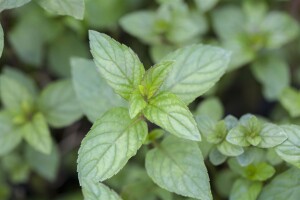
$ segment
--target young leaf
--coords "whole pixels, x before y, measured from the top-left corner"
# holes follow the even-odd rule
[[[0,156],[6,155],[7,154],[13,150],[21,141],[21,135],[14,129],[16,129],[13,125],[13,123],[11,117],[9,113],[4,111],[0,111]]]
[[[212,198],[210,188],[209,179],[206,168],[204,164],[202,155],[196,143],[171,136],[169,136],[158,146],[147,153],[146,158],[146,169],[148,174],[156,184],[163,188],[168,190],[168,191],[177,193],[177,194],[185,196],[203,200],[211,200]]]
[[[260,143],[259,142],[258,147],[263,148],[271,148],[276,146],[284,142],[287,138],[287,136],[284,131],[281,127],[271,123],[265,123],[260,133],[260,135],[262,139]]]
[[[42,92],[38,100],[39,109],[43,114],[50,125],[54,127],[63,127],[71,124],[77,120],[83,115],[79,107],[79,104],[76,98],[75,92],[73,88],[71,80],[63,80],[48,85]]]
[[[52,1],[46,0],[38,0],[39,5],[45,9],[47,11],[53,14],[62,15],[67,15],[72,16],[77,19],[82,20],[84,16],[85,5],[84,0],[50,0]]]
[[[245,168],[244,173],[244,177],[248,178],[248,179],[256,181],[264,181],[268,179],[274,175],[275,174],[275,170],[274,167],[266,163],[260,163],[256,164],[249,165]]]
[[[25,156],[28,163],[31,167],[33,169],[40,175],[46,179],[50,181],[54,181],[56,177],[59,165],[59,155],[58,148],[57,148],[55,144],[51,150],[50,154],[46,155],[38,151],[37,151],[29,146],[28,145],[25,152]]]
[[[197,141],[201,141],[201,136],[198,129],[195,121],[187,106],[175,95],[167,92],[163,92],[149,100],[147,107],[143,111],[146,118],[152,122],[158,125],[175,136],[191,140]]]
[[[166,91],[174,93],[176,95],[187,104],[191,103],[194,99],[203,94],[215,84],[225,72],[230,59],[230,53],[227,51],[220,48],[210,46],[200,45],[190,45],[192,46],[185,47],[174,52],[165,57],[164,60],[173,60],[175,61],[171,71],[161,87],[161,91]]]
[[[287,162],[292,164],[299,168],[300,168],[300,126],[294,125],[283,125],[281,127],[288,137],[289,138],[279,145],[275,147],[276,152],[281,158]]]
[[[137,55],[129,48],[119,43],[105,34],[99,33],[95,31],[89,31],[89,36],[91,52],[94,58],[94,60],[99,70],[102,75],[117,94],[120,94],[124,99],[129,99],[130,95],[133,91],[140,84],[145,71],[145,70]]]
[[[52,146],[52,142],[49,129],[44,116],[40,113],[36,113],[32,118],[31,121],[30,121],[25,124],[19,129],[20,133],[28,143],[29,144],[35,149],[40,152],[45,154],[49,154],[51,152]]]
[[[295,117],[299,117],[300,115],[300,93],[299,91],[292,88],[286,88],[281,94],[279,100],[283,107],[287,110],[290,115],[290,116]]]
[[[212,0],[208,1],[204,0],[194,0],[198,9],[204,12],[206,12],[210,10],[217,4],[219,0]]]
[[[171,70],[173,65],[173,61],[162,61],[149,69],[145,74],[142,81],[144,88],[143,92],[148,99],[149,99],[156,94],[157,91],[161,86]]]
[[[24,85],[20,84],[17,80],[15,80],[12,78],[5,75],[1,75],[0,78],[0,89],[2,102],[5,108],[15,111],[21,111],[22,104],[25,103],[31,104],[33,103],[33,99],[32,95],[27,89]]]
[[[296,168],[292,168],[277,176],[268,184],[264,187],[260,195],[259,196],[258,200],[280,200],[284,199],[293,200],[298,200],[300,195],[300,170]]]
[[[27,3],[31,1],[32,0],[12,0],[14,1],[10,0],[1,0],[0,3],[0,12],[1,12],[6,9],[10,9],[22,6]]]
[[[82,185],[82,180],[85,178],[96,182],[105,180],[111,177],[120,171],[131,157],[135,155],[137,151],[141,146],[146,138],[147,134],[147,124],[139,118],[131,119],[128,113],[128,110],[124,108],[114,108],[105,113],[102,117],[95,122],[91,130],[83,140],[79,149],[78,166],[79,179]]]
[[[223,154],[227,156],[237,156],[241,155],[244,151],[242,147],[237,145],[232,144],[225,140],[223,142],[217,145],[217,149]]]
[[[84,196],[84,200],[101,200],[99,199],[108,200],[122,200],[115,192],[103,184],[98,182],[94,182],[87,179],[83,179],[82,187],[82,191]]]
[[[135,90],[131,95],[129,101],[129,114],[131,118],[133,118],[137,116],[147,105],[147,103],[142,95],[139,90]]]
[[[101,76],[99,72],[96,70],[96,66],[92,60],[90,60],[79,58],[71,58],[72,72],[72,79],[76,95],[81,107],[81,109],[91,122],[95,121],[107,111],[112,108],[118,106],[126,106],[125,102],[119,95],[115,94],[112,89]]]
[[[257,200],[257,198],[262,188],[262,183],[260,182],[255,182],[243,179],[238,179],[234,184],[230,194],[230,200]]]

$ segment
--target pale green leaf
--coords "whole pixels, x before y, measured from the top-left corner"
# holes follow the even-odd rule
[[[215,126],[217,123],[217,121],[212,119],[209,117],[205,115],[199,115],[199,114],[195,116],[195,119],[196,121],[201,134],[202,134],[207,137],[209,135],[214,131],[215,127]]]
[[[80,182],[85,178],[96,182],[105,180],[111,177],[120,171],[131,157],[135,155],[137,151],[141,146],[146,138],[147,134],[147,124],[139,118],[133,119],[131,120],[127,109],[123,108],[114,108],[105,113],[102,117],[95,122],[91,130],[83,140],[79,150],[78,165],[79,178]]]
[[[29,92],[34,96],[36,96],[38,92],[38,89],[36,84],[32,78],[31,78],[26,74],[20,71],[15,68],[9,66],[5,66],[2,73],[6,76],[11,78],[19,82],[19,84],[20,84],[26,87]]]
[[[38,0],[39,5],[44,8],[44,9],[50,13],[58,15],[67,15],[72,16],[77,19],[83,19],[84,15],[84,11],[85,7],[84,0]]]
[[[151,11],[140,11],[136,12],[130,13],[121,18],[120,23],[121,27],[127,32],[132,35],[136,37],[145,43],[150,44],[156,44],[160,43],[160,38],[158,34],[155,31],[154,27],[156,19],[155,16],[155,12]]]
[[[154,149],[148,152],[146,156],[146,169],[148,174],[156,184],[163,188],[181,195],[203,200],[211,200],[212,198],[207,170],[204,164],[202,155],[196,143],[189,141],[177,138],[173,136],[169,136],[158,146]]]
[[[10,110],[17,111],[21,111],[22,107],[22,104],[26,103],[30,104],[33,103],[33,97],[31,93],[29,92],[27,88],[16,80],[6,75],[1,75],[0,78],[0,85],[1,99],[4,107]]]
[[[262,188],[262,183],[260,182],[256,182],[250,181],[243,179],[240,179],[236,180],[231,191],[231,193],[229,199],[232,200],[257,200],[257,198]]]
[[[300,127],[296,125],[283,125],[281,127],[285,133],[288,137],[288,139],[286,140],[281,144],[275,147],[276,152],[281,158],[287,162],[292,164],[299,168],[300,168]]]
[[[271,123],[265,123],[260,133],[261,139],[262,139],[260,143],[257,146],[261,148],[271,148],[276,146],[284,142],[287,138],[287,136],[284,131],[281,127]]]
[[[163,61],[159,63],[148,69],[143,78],[142,83],[144,87],[143,90],[144,95],[149,99],[156,94],[156,93],[161,86],[168,75],[173,65],[173,61]]]
[[[249,165],[246,167],[243,176],[251,180],[263,181],[268,179],[274,175],[275,174],[275,170],[274,167],[266,163],[259,163],[257,164],[253,164]]]
[[[237,145],[232,144],[225,140],[223,142],[217,145],[217,149],[223,154],[227,156],[236,156],[241,155],[244,151],[242,147]]]
[[[141,81],[144,74],[145,70],[137,55],[129,48],[119,43],[110,37],[104,34],[93,31],[89,31],[90,48],[96,64],[100,72],[104,78],[113,89],[125,99],[129,99],[130,95],[135,88],[137,88]]]
[[[221,153],[220,152],[217,148],[215,148],[211,150],[209,154],[209,160],[212,164],[216,166],[221,164],[225,162],[227,158],[227,156],[226,156]]]
[[[274,178],[271,182],[264,187],[258,199],[259,200],[281,200],[285,199],[292,200],[298,200],[300,195],[300,170],[296,168],[292,168],[282,173]]]
[[[202,45],[192,45],[180,49],[166,56],[163,60],[174,60],[174,64],[172,69],[168,76],[162,85],[161,90],[171,92],[175,94],[187,104],[191,103],[194,99],[203,94],[215,84],[225,72],[230,59],[230,54],[229,52],[217,47]]]
[[[213,11],[212,16],[212,20],[213,27],[218,36],[222,39],[223,39],[227,40],[235,37],[240,33],[244,31],[244,27],[245,25],[246,19],[245,15],[239,7],[233,6],[225,6],[220,8]]]
[[[88,58],[89,56],[89,52],[85,42],[78,38],[74,33],[70,32],[67,32],[53,42],[51,44],[49,48],[48,56],[49,64],[49,70],[53,72],[55,74],[62,77],[69,77],[71,73],[71,71],[70,66],[71,68],[70,59],[73,57],[77,57]]]
[[[244,153],[236,157],[237,160],[240,165],[244,167],[247,166],[253,162],[255,158],[256,154],[255,155],[255,150],[251,148],[247,148],[244,152]]]
[[[84,196],[84,200],[106,200],[122,200],[118,195],[117,193],[116,193],[105,185],[101,183],[97,182],[90,181],[86,179],[83,179],[82,186],[82,191]]]
[[[219,0],[194,0],[198,9],[204,12],[206,12],[210,10],[217,4]]]
[[[26,148],[25,155],[27,161],[31,168],[37,172],[40,175],[46,179],[50,181],[54,181],[57,175],[59,164],[59,155],[58,148],[54,144],[49,155],[46,155],[38,151],[37,151],[29,146]]]
[[[134,90],[129,99],[129,114],[131,118],[133,118],[137,116],[147,105],[147,103],[142,95],[139,90]]]
[[[101,76],[99,72],[96,70],[96,66],[92,60],[90,60],[79,58],[72,58],[71,62],[72,68],[72,79],[76,95],[81,107],[82,112],[86,115],[91,122],[93,122],[110,109],[117,106],[126,106],[125,102],[119,95],[115,94],[112,89]]]
[[[247,137],[245,129],[246,128],[240,125],[230,130],[226,138],[227,141],[233,144],[245,147],[250,145],[248,141],[247,142]]]
[[[285,88],[289,86],[290,82],[289,66],[288,68],[288,66],[283,60],[276,57],[270,57],[266,58],[255,61],[251,68],[254,75],[257,80],[262,84],[263,88],[263,93],[266,99],[271,101],[274,100],[278,99],[280,95]]]
[[[278,48],[296,38],[299,32],[299,27],[298,22],[286,13],[279,12],[273,11],[275,12],[270,12],[262,22],[261,25],[261,31],[267,33],[268,35],[267,39],[268,39],[266,44],[268,48]]]
[[[288,112],[292,117],[299,117],[300,115],[300,93],[299,91],[292,88],[287,88],[281,93],[279,101],[282,105]]]
[[[81,110],[80,110],[78,101],[77,101],[74,89],[71,80],[62,80],[50,84],[43,90],[38,100],[39,109],[43,114],[50,125],[54,127],[62,127],[67,126],[73,123],[81,118],[82,114]]]
[[[146,118],[153,123],[158,125],[175,136],[191,140],[200,141],[201,137],[195,121],[187,106],[175,95],[171,93],[163,92],[149,100],[147,107],[143,111]]]
[[[224,109],[222,104],[220,100],[218,98],[214,97],[210,97],[201,102],[198,106],[195,112],[195,115],[199,114],[204,115],[206,115],[210,117],[215,120],[219,120],[223,117],[224,113]]]
[[[6,155],[7,154],[13,150],[21,141],[21,135],[14,129],[16,129],[13,125],[12,118],[9,114],[9,113],[4,111],[0,111],[0,156]]]
[[[31,120],[22,126],[19,130],[22,135],[29,145],[30,145],[35,149],[40,152],[45,154],[49,154],[51,152],[52,146],[52,141],[49,128],[48,127],[45,117],[40,113],[35,113]]]
[[[0,0],[0,12],[1,12],[6,9],[10,9],[15,8],[22,6],[27,3],[31,1],[32,0]]]

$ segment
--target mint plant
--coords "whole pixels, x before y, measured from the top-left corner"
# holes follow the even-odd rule
[[[128,108],[113,108],[106,112],[96,120],[91,130],[83,140],[79,151],[78,166],[79,180],[86,198],[97,191],[90,188],[92,183],[99,193],[106,188],[97,182],[106,180],[120,171],[131,157],[135,155],[147,138],[148,130],[145,119],[156,124],[174,136],[167,136],[160,145],[154,138],[153,143],[156,147],[148,153],[146,159],[146,168],[149,175],[156,184],[163,188],[181,195],[201,199],[211,199],[209,180],[200,149],[194,141],[200,141],[201,137],[192,114],[186,106],[214,85],[225,72],[230,57],[230,53],[220,48],[202,45],[192,45],[176,51],[166,56],[163,60],[146,71],[136,54],[129,48],[117,42],[108,36],[91,30],[89,34],[91,51],[98,69],[102,76],[113,89],[118,94],[130,103]],[[183,187],[175,184],[174,180],[178,181]],[[161,169],[162,162],[167,166]],[[182,66],[186,67],[184,72]]]

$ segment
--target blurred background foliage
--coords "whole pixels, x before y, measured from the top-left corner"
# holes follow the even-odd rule
[[[238,117],[246,113],[252,113],[279,123],[290,122],[300,125],[300,67],[300,39],[299,34],[300,0],[155,0],[85,0],[83,20],[80,11],[68,14],[73,16],[59,15],[41,1],[32,1],[21,7],[1,12],[0,19],[4,34],[4,48],[0,62],[1,72],[23,84],[28,83],[33,90],[41,90],[43,95],[50,93],[56,98],[65,92],[66,84],[61,91],[46,88],[62,79],[70,82],[72,65],[76,65],[78,69],[72,73],[77,81],[73,83],[74,88],[91,88],[94,92],[93,98],[77,94],[79,103],[87,99],[98,101],[98,106],[81,110],[88,118],[81,118],[82,113],[75,108],[78,102],[72,102],[73,94],[63,100],[72,105],[70,109],[77,114],[70,120],[61,124],[57,116],[49,116],[47,109],[44,113],[53,142],[53,147],[50,154],[46,155],[20,141],[12,152],[0,154],[0,199],[29,200],[72,200],[83,199],[78,182],[76,168],[77,151],[81,141],[98,115],[114,105],[119,105],[122,100],[112,95],[112,91],[106,91],[107,99],[102,98],[99,93],[105,89],[88,65],[93,65],[89,51],[87,35],[90,29],[107,33],[118,41],[131,47],[148,67],[157,62],[168,53],[186,45],[197,43],[216,45],[232,51],[232,60],[226,74],[214,88],[190,105],[195,114],[200,113],[218,120],[229,114]],[[157,187],[148,177],[144,168],[144,148],[118,175],[105,183],[118,192],[127,200],[184,199]],[[227,199],[236,174],[223,165],[215,167],[207,163],[215,199]],[[85,74],[98,83],[88,86],[84,79],[80,82],[81,74]],[[0,124],[1,131],[4,127],[4,118]],[[59,101],[53,101],[53,105],[59,105]],[[86,102],[87,107],[93,103]],[[205,156],[205,147],[202,152]]]

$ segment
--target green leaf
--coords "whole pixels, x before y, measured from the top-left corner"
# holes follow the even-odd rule
[[[280,95],[285,88],[289,86],[290,82],[289,66],[281,59],[280,59],[276,57],[269,57],[267,58],[266,58],[255,61],[251,68],[252,71],[256,79],[262,84],[263,88],[263,93],[266,99],[271,101],[274,100],[278,99]]]
[[[4,36],[3,29],[1,25],[0,23],[0,58],[2,55],[4,44]]]
[[[226,138],[227,141],[233,144],[246,147],[250,145],[257,146],[261,141],[262,140],[260,134],[262,127],[261,123],[255,116],[251,115],[244,115],[240,120],[240,125],[237,126],[231,129],[228,134]]]
[[[204,12],[206,12],[210,10],[217,4],[219,0],[208,0],[210,1],[204,0],[194,0],[198,9]]]
[[[212,16],[213,23],[212,24],[215,31],[220,38],[223,39],[227,40],[235,37],[239,34],[244,31],[245,21],[246,23],[246,18],[244,14],[240,8],[235,6],[225,6],[220,8],[213,11]],[[226,21],[226,23],[223,22]]]
[[[114,93],[112,89],[101,76],[99,72],[96,70],[96,66],[92,60],[90,60],[79,58],[72,58],[71,62],[72,68],[72,79],[76,95],[81,107],[81,109],[91,122],[93,122],[110,109],[117,106],[125,106],[126,104],[124,100],[118,95]]]
[[[83,140],[80,147],[78,161],[78,170],[80,183],[85,178],[96,182],[105,180],[111,177],[120,171],[131,157],[135,155],[137,151],[141,146],[146,138],[147,134],[147,124],[139,118],[131,119],[128,113],[128,110],[124,108],[114,108],[105,113],[102,117],[95,122],[91,130]]]
[[[209,160],[213,165],[217,166],[225,162],[227,158],[227,156],[226,156],[221,153],[220,152],[217,148],[214,148],[214,149],[210,151],[209,156]]]
[[[292,200],[297,200],[299,199],[300,191],[300,170],[296,168],[292,168],[282,173],[274,178],[271,182],[264,187],[258,199],[259,200],[281,200],[285,199]]]
[[[117,94],[120,94],[124,99],[129,99],[130,95],[134,90],[140,84],[145,71],[145,70],[137,55],[129,48],[119,43],[105,34],[99,33],[95,31],[89,31],[89,35],[91,52],[94,58],[96,64],[99,70],[102,75]]]
[[[242,147],[237,145],[232,144],[225,140],[223,142],[217,145],[218,150],[223,154],[227,156],[236,156],[241,155],[244,151]]]
[[[131,118],[133,118],[137,116],[147,105],[147,103],[142,95],[139,90],[134,90],[129,99],[129,114]]]
[[[250,181],[243,179],[239,179],[237,180],[236,180],[231,191],[230,198],[229,196],[230,200],[257,200],[257,198],[262,188],[262,183],[260,182],[256,182]]]
[[[31,3],[22,10],[22,17],[17,17],[18,20],[16,24],[8,34],[8,39],[14,50],[16,54],[20,59],[20,60],[37,68],[43,65],[45,51],[44,46],[49,42],[53,43],[52,41],[61,31],[64,26],[53,19],[46,16],[44,12],[38,6],[33,3]]]
[[[27,104],[31,104],[33,103],[33,99],[32,95],[25,86],[20,83],[12,78],[7,76],[8,75],[1,75],[0,78],[0,89],[2,102],[5,108],[17,112],[22,110],[22,104],[26,103]]]
[[[298,22],[286,13],[279,12],[273,11],[275,12],[270,12],[262,22],[261,27],[261,31],[266,33],[268,34],[267,41],[267,47],[270,48],[276,49],[289,42],[296,38],[299,32],[299,29]]]
[[[76,98],[75,92],[73,88],[71,80],[62,80],[50,84],[43,90],[38,100],[39,109],[43,114],[50,125],[54,127],[62,127],[67,126],[73,123],[78,120],[82,117],[82,113],[79,107],[79,104]]]
[[[143,111],[146,118],[153,123],[158,125],[175,136],[191,140],[200,141],[201,137],[195,121],[187,106],[175,95],[171,93],[163,92],[149,100],[147,107]]]
[[[15,8],[22,6],[27,3],[31,1],[32,0],[1,0],[0,3],[0,12],[4,11],[3,10]]]
[[[245,177],[251,180],[263,181],[268,179],[274,175],[275,173],[275,168],[270,165],[266,163],[260,163],[256,164],[248,165],[245,169]]]
[[[156,93],[161,86],[172,68],[173,64],[173,61],[162,61],[162,62],[155,65],[149,69],[147,71],[144,76],[142,82],[143,87],[144,85],[143,92],[144,96],[145,96],[149,99],[156,94]]]
[[[28,122],[19,129],[20,133],[28,143],[30,145],[35,149],[40,152],[46,154],[50,154],[52,147],[52,140],[51,138],[49,129],[44,116],[40,113],[36,113],[32,117],[31,121]]]
[[[260,143],[259,142],[258,147],[263,148],[271,148],[276,146],[282,143],[288,138],[284,131],[281,127],[271,123],[265,123],[260,133],[261,139],[262,139]]]
[[[50,154],[46,155],[38,151],[37,151],[29,146],[26,148],[25,155],[26,159],[28,163],[31,167],[33,169],[40,175],[46,179],[50,181],[54,181],[57,175],[59,164],[59,155],[58,148],[57,148],[55,144],[51,150]]]
[[[251,148],[247,148],[244,152],[244,153],[236,157],[237,160],[240,165],[244,167],[249,165],[250,164],[254,161],[256,154],[254,153],[256,153],[255,149]]]
[[[136,37],[145,43],[150,44],[156,44],[160,43],[160,39],[159,35],[155,32],[154,28],[156,19],[155,15],[156,13],[152,11],[138,11],[136,12],[130,13],[122,17],[120,21],[120,24],[123,29],[131,35],[135,36]]]
[[[173,60],[175,61],[172,69],[168,76],[161,87],[161,91],[166,91],[171,92],[175,94],[187,104],[191,103],[194,99],[201,95],[211,88],[220,78],[224,73],[226,69],[230,59],[230,53],[220,48],[210,46],[202,45],[192,45],[180,49],[170,54],[163,59],[166,60]]]
[[[290,116],[295,117],[299,117],[300,115],[300,93],[299,91],[292,88],[286,88],[282,93],[280,96],[280,102],[285,109],[287,110],[290,115]]]
[[[38,89],[36,84],[33,79],[32,80],[29,76],[22,72],[12,67],[7,66],[2,70],[4,71],[2,73],[6,76],[11,78],[19,82],[19,84],[20,84],[26,87],[29,92],[34,96],[36,96],[38,92]]]
[[[62,36],[58,38],[53,42],[51,42],[51,44],[49,48],[48,56],[50,71],[51,71],[55,74],[62,77],[69,77],[71,73],[70,64],[70,59],[73,57],[79,57],[88,58],[89,56],[88,52],[89,52],[87,47],[84,41],[79,39],[74,33],[70,32],[65,32]]]
[[[146,169],[148,174],[156,184],[165,189],[171,192],[175,192],[177,194],[185,196],[203,200],[211,200],[212,198],[210,188],[209,179],[206,168],[204,164],[202,155],[196,143],[170,136],[154,149],[148,152],[146,156]]]
[[[16,129],[13,125],[12,118],[9,113],[4,111],[0,111],[0,156],[6,155],[7,154],[13,150],[21,141],[21,135],[14,129]]]
[[[38,0],[39,5],[44,8],[44,9],[50,13],[58,15],[67,15],[72,16],[77,19],[83,19],[85,7],[84,0],[42,0]]]
[[[294,125],[284,125],[280,127],[284,130],[285,133],[288,137],[288,139],[286,140],[281,144],[275,147],[276,152],[281,158],[287,162],[292,164],[299,168],[300,168],[300,126]]]
[[[201,102],[198,106],[195,112],[195,115],[199,114],[204,115],[206,115],[210,117],[215,120],[219,120],[223,117],[224,113],[224,109],[222,104],[220,100],[218,98],[214,97],[210,97]]]
[[[222,120],[218,122],[215,126],[213,130],[206,135],[207,139],[208,142],[211,143],[215,144],[219,144],[226,138],[227,132],[227,128],[224,120]]]
[[[103,184],[102,183],[90,181],[86,179],[83,179],[82,187],[82,191],[84,196],[84,200],[98,200],[102,199],[109,200],[122,200],[115,192]]]

